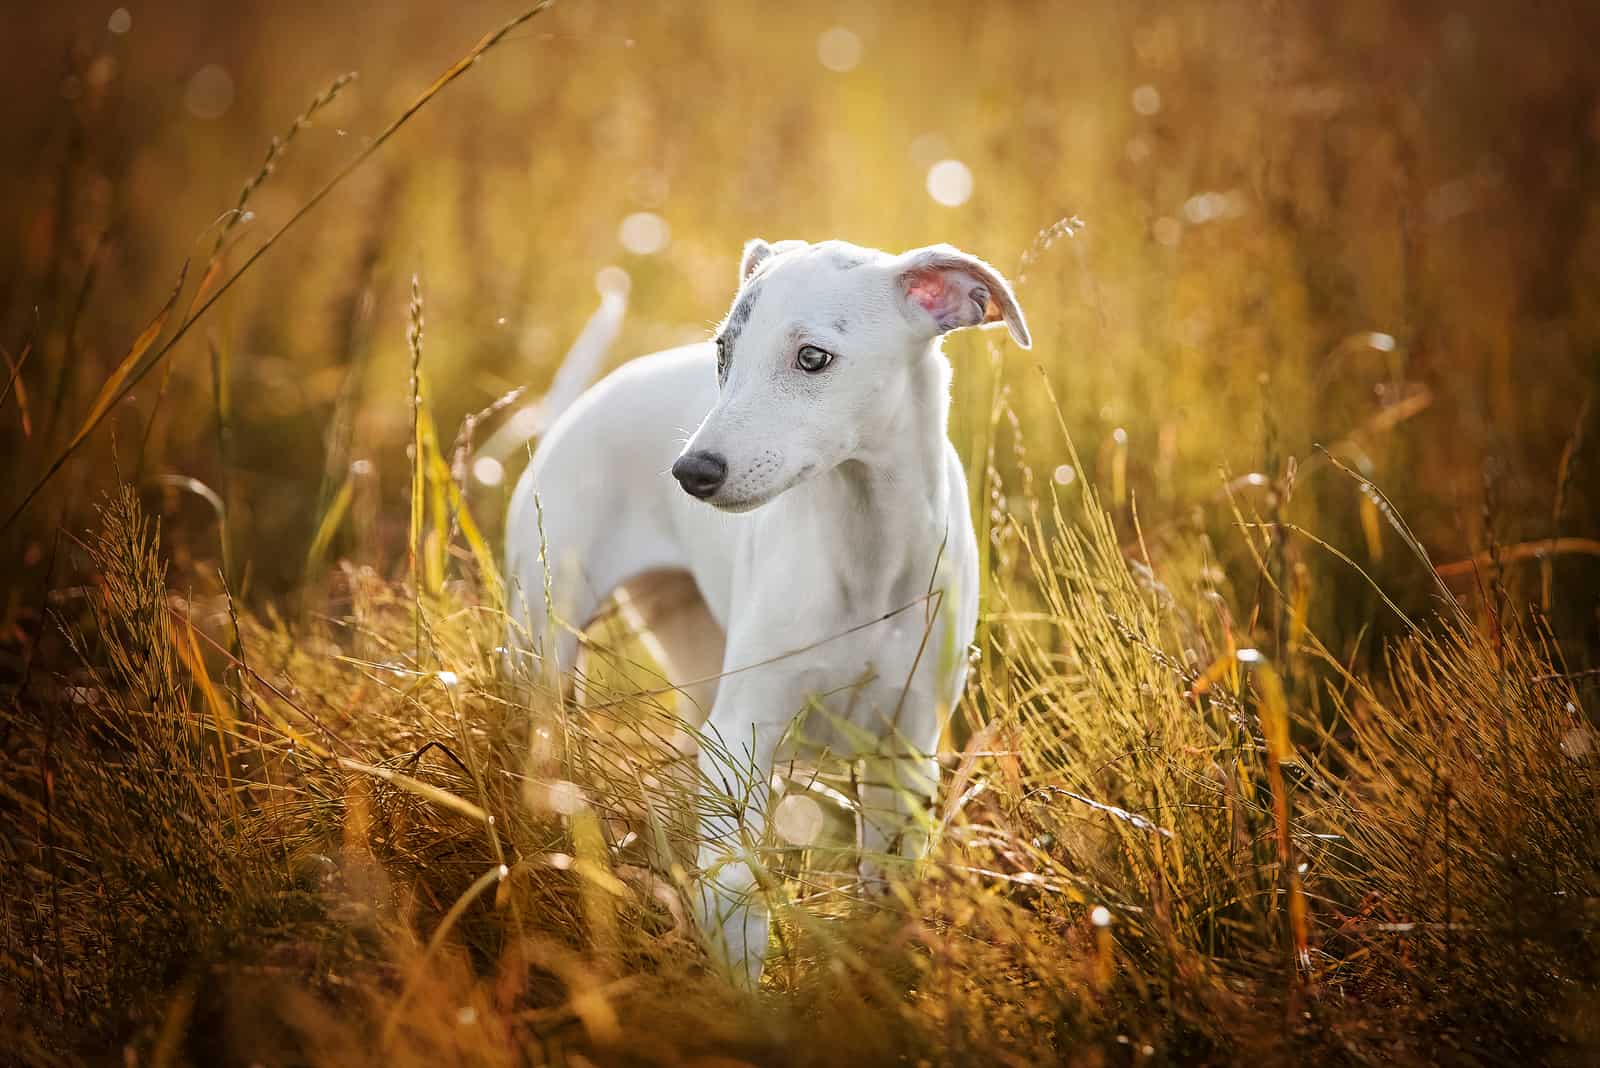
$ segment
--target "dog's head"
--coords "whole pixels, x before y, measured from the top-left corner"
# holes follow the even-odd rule
[[[926,246],[897,256],[840,242],[747,242],[740,269],[741,284],[729,312],[716,333],[720,396],[671,469],[686,491],[726,511],[746,511],[761,505],[804,479],[870,452],[904,422],[904,407],[920,400],[911,387],[928,373],[924,361],[938,357],[934,339],[953,329],[1003,321],[1020,346],[1031,345],[1026,323],[1006,280],[989,264],[947,245]]]

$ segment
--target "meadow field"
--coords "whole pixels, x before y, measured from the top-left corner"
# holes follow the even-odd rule
[[[0,358],[0,1063],[165,1065],[1584,1064],[1600,1063],[1600,7],[1578,0],[1349,0],[772,4],[735,0],[503,0],[100,4],[69,0],[8,13],[0,62]],[[948,241],[1009,275],[1034,335],[1026,352],[992,331],[952,334],[952,437],[967,467],[983,562],[982,611],[966,695],[950,725],[931,858],[881,902],[851,894],[848,800],[823,789],[770,841],[774,934],[761,989],[736,992],[711,969],[684,916],[693,812],[663,746],[674,698],[618,617],[589,628],[584,700],[504,667],[503,512],[532,441],[575,383],[638,355],[707,336],[732,299],[743,241],[841,238],[892,251]]]

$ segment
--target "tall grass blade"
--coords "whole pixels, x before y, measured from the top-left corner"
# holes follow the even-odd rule
[[[24,436],[31,436],[31,425],[26,390],[21,377],[23,369],[33,351],[33,345],[25,345],[18,357],[13,359],[8,349],[0,348],[0,354],[4,355],[9,374],[5,388],[0,393],[0,406],[2,408],[15,390],[17,394]]]
[[[158,313],[138,336],[103,384],[83,421],[69,442],[63,455],[71,453],[82,443],[117,402],[122,398],[125,385],[131,387],[144,357],[162,333],[183,289],[189,265],[187,260],[180,269],[177,280],[170,295]]]

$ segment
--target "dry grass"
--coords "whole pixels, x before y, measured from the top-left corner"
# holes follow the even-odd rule
[[[454,58],[514,10],[387,13],[379,36],[367,11],[135,12],[129,35],[78,31],[66,73],[21,50],[5,73],[26,100],[59,85],[62,99],[5,136],[0,192],[27,217],[0,260],[14,292],[0,308],[8,524],[0,724],[0,1049],[19,1063],[290,1064],[1385,1063],[1588,1063],[1600,1045],[1600,733],[1596,732],[1595,379],[1600,75],[1588,52],[1600,25],[1582,6],[1262,4],[1162,8],[882,5],[834,13],[566,4]],[[727,298],[739,242],[754,232],[901,246],[951,239],[1011,270],[1037,339],[1028,359],[978,336],[951,339],[958,384],[952,433],[973,475],[986,581],[977,661],[937,807],[935,856],[882,907],[853,899],[839,847],[850,814],[824,795],[825,837],[771,846],[777,930],[764,989],[737,996],[709,974],[680,909],[692,805],[669,750],[671,700],[616,620],[592,628],[587,706],[503,669],[494,541],[503,493],[468,479],[471,441],[505,429],[513,385],[542,387],[594,305],[594,270],[618,261],[633,280],[617,356],[697,336]],[[197,66],[181,30],[205,26],[237,89],[223,121],[139,119],[179,105],[171,71]],[[938,155],[969,163],[977,191],[960,210],[927,199],[922,176]],[[618,218],[645,209],[671,222],[672,244],[649,257],[615,247]],[[865,59],[846,75],[816,64],[816,34],[837,21],[859,35]]]

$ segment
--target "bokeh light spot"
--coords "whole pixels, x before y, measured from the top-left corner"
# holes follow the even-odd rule
[[[788,794],[780,800],[774,813],[774,826],[779,836],[792,845],[806,846],[814,843],[820,835],[824,822],[824,816],[819,802],[804,794]]]
[[[215,64],[210,64],[203,67],[192,76],[185,90],[184,101],[186,110],[195,117],[208,120],[222,117],[229,109],[234,99],[235,92],[233,79],[225,69]]]
[[[1216,208],[1212,198],[1214,194],[1207,193],[1192,196],[1185,202],[1183,210],[1185,217],[1192,223],[1203,223],[1214,217],[1216,213]]]
[[[560,815],[571,815],[583,808],[585,803],[581,786],[569,780],[558,780],[548,786],[547,799],[549,808]]]
[[[928,171],[926,185],[929,195],[939,204],[950,207],[960,206],[969,199],[973,191],[973,176],[971,170],[961,160],[945,159],[934,164]]]
[[[1056,484],[1064,486],[1071,485],[1076,479],[1076,473],[1074,468],[1068,464],[1061,464],[1053,471],[1053,478]]]
[[[472,466],[473,477],[481,484],[490,487],[500,485],[504,478],[504,469],[500,461],[492,457],[484,456],[475,460]]]
[[[542,412],[537,405],[531,405],[518,411],[509,421],[509,427],[516,435],[525,438],[529,437],[539,432],[543,424]]]
[[[863,51],[863,45],[858,35],[845,27],[836,26],[823,31],[817,39],[817,53],[819,61],[825,68],[838,73],[848,72],[859,65]]]
[[[1239,217],[1248,211],[1248,198],[1240,191],[1224,192],[1209,191],[1191,196],[1184,202],[1183,213],[1190,223],[1200,224],[1220,219]]]
[[[1160,93],[1153,85],[1141,85],[1132,92],[1132,106],[1137,113],[1144,116],[1153,116],[1160,111],[1162,103]]]
[[[628,252],[638,255],[650,255],[663,251],[670,242],[670,228],[662,217],[652,212],[635,212],[624,218],[619,228],[619,241]]]
[[[120,35],[128,32],[131,28],[132,22],[131,13],[125,8],[119,7],[113,11],[108,20],[108,29],[111,33]]]

